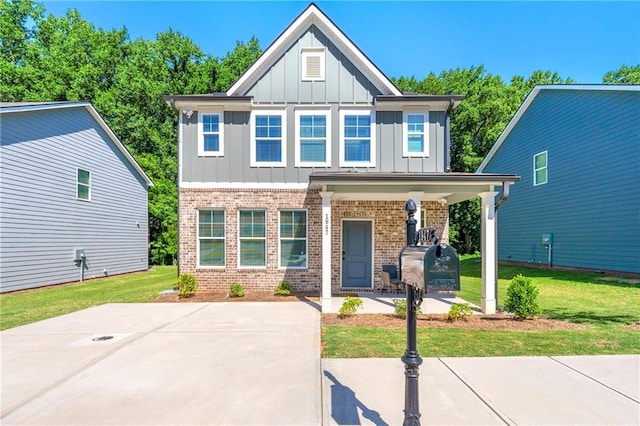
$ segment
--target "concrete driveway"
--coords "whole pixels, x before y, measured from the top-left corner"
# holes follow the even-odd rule
[[[316,307],[303,303],[195,303],[191,304],[109,304],[1,332],[2,355],[1,420],[2,425],[19,424],[41,425],[64,424],[144,424],[321,425],[320,316]],[[104,336],[113,336],[108,340],[99,340]]]

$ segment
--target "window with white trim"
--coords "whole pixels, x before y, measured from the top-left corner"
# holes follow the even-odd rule
[[[296,127],[295,166],[302,166],[311,167],[318,166],[330,166],[330,145],[328,136],[330,133],[330,110],[295,110]]]
[[[239,210],[239,225],[239,252],[238,261],[239,267],[266,267],[266,210]]]
[[[428,112],[403,112],[403,157],[427,157],[429,154],[429,143],[428,139],[429,119]]]
[[[224,210],[198,210],[198,267],[225,267],[225,214]]]
[[[279,264],[281,268],[307,268],[307,214],[306,210],[280,210],[280,260]]]
[[[546,184],[548,180],[547,169],[548,158],[547,151],[544,151],[533,156],[533,164],[534,186]]]
[[[80,200],[91,201],[91,172],[83,169],[77,168],[77,179],[76,183],[77,189],[77,199]]]
[[[345,167],[375,167],[375,127],[374,112],[367,110],[354,111],[346,110],[340,110],[340,166]]]
[[[282,167],[286,166],[286,128],[285,111],[253,111],[251,119],[251,145],[250,149],[251,161],[251,167],[257,167],[261,166],[270,167]]]
[[[301,71],[302,81],[325,81],[325,47],[310,47],[301,49]]]
[[[198,156],[224,156],[224,148],[223,129],[224,127],[223,112],[209,113],[211,112],[199,112],[198,117]]]

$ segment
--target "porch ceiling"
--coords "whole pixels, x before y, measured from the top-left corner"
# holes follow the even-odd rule
[[[421,193],[422,201],[433,201],[446,200],[449,205],[474,198],[485,192],[494,191],[496,186],[501,186],[506,182],[513,183],[520,180],[520,176],[474,173],[394,173],[372,172],[315,172],[310,175],[309,179],[312,186],[320,187],[325,191],[333,192],[332,199],[339,200],[371,200],[394,201],[406,201],[410,193]]]

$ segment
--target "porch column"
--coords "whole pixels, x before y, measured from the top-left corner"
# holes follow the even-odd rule
[[[414,217],[416,220],[416,230],[420,229],[421,219],[421,200],[424,194],[425,193],[421,191],[419,192],[409,192],[409,198],[413,200],[415,202],[417,209],[416,214],[415,212]]]
[[[481,195],[481,239],[482,283],[482,289],[481,308],[483,313],[488,314],[496,314],[496,288],[495,284],[497,279],[496,270],[496,225],[495,200],[496,192],[483,192]]]
[[[331,278],[332,274],[331,261],[331,244],[332,240],[331,227],[331,200],[333,192],[321,191],[320,195],[322,198],[322,284],[321,307],[322,312],[331,312]]]

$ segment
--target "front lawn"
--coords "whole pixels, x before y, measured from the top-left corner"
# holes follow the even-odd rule
[[[422,357],[553,355],[640,354],[640,285],[637,280],[613,279],[599,275],[585,274],[522,267],[504,266],[500,265],[499,270],[498,303],[502,304],[506,297],[506,291],[512,277],[520,273],[530,278],[540,291],[538,301],[543,310],[543,317],[583,324],[587,327],[581,330],[516,331],[504,330],[473,330],[458,328],[418,328],[418,349]],[[323,356],[331,358],[382,357],[400,357],[404,352],[406,345],[406,331],[402,329],[391,329],[335,326],[323,327]],[[468,256],[461,259],[461,290],[458,295],[469,302],[480,305],[481,300],[481,265],[477,256]]]
[[[160,291],[173,288],[176,284],[176,266],[154,266],[148,271],[90,280],[75,284],[65,285],[8,294],[0,295],[0,329],[2,330],[69,313],[90,307],[107,303],[125,303],[148,302],[157,297]]]

